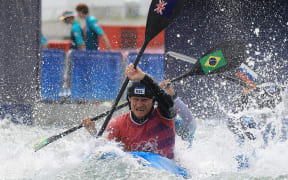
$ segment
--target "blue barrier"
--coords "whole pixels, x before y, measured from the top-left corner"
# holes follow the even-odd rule
[[[164,55],[162,54],[150,54],[146,53],[142,55],[142,56],[138,66],[146,73],[151,75],[152,76],[159,82],[163,81],[164,75]],[[138,54],[139,53],[129,53],[126,60],[127,62],[127,64],[133,63],[135,60]]]
[[[59,100],[59,93],[61,92],[62,86],[62,80],[64,64],[65,54],[64,50],[52,49],[44,49],[43,48],[41,57],[42,61],[42,70],[41,81],[42,87],[41,92],[42,100]]]
[[[33,125],[32,106],[31,104],[2,104],[4,105],[0,105],[0,120],[6,119],[11,121],[17,124]]]
[[[88,51],[80,51],[74,50],[71,55],[72,67],[72,89],[71,87],[72,95],[72,99],[77,100],[111,100],[115,99],[117,95],[120,88],[122,76],[122,54],[119,52],[110,52]]]

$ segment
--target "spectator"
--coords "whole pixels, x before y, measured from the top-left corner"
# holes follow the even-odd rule
[[[85,45],[83,39],[83,32],[82,30],[79,22],[75,20],[75,13],[71,10],[65,10],[60,18],[60,20],[64,21],[64,23],[68,24],[72,24],[70,39],[71,39],[71,47],[69,48],[74,49],[83,50],[85,49]]]
[[[106,46],[108,50],[111,50],[111,47],[108,39],[97,20],[94,16],[89,15],[89,9],[87,5],[82,3],[81,3],[77,5],[76,9],[77,13],[80,18],[86,19],[86,50],[98,50],[99,48],[99,40],[98,36],[101,36],[103,39]]]
[[[41,44],[42,48],[48,48],[48,42],[46,37],[41,33]]]

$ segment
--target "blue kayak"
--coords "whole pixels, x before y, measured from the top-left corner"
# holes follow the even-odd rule
[[[188,176],[187,170],[177,165],[174,161],[160,155],[154,153],[148,152],[128,152],[129,155],[130,153],[133,157],[138,159],[139,157],[139,161],[138,161],[141,165],[155,168],[160,170],[164,170],[173,174],[177,176],[181,176],[185,178],[189,177]],[[100,159],[112,158],[116,158],[120,156],[114,153],[108,152],[104,154],[103,154]]]
[[[173,161],[167,158],[157,154],[149,152],[129,152],[129,154],[131,154],[136,158],[142,158],[146,160],[146,162],[140,161],[140,162],[143,166],[147,166],[152,167],[158,169],[167,171],[178,176],[188,177],[188,175],[186,169],[179,166]]]

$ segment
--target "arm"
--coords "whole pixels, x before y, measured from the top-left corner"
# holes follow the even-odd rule
[[[178,110],[178,113],[179,115],[182,119],[181,123],[184,127],[188,128],[189,132],[193,132],[194,133],[196,129],[196,121],[187,105],[178,97],[174,100],[175,105]]]
[[[75,41],[77,48],[77,49],[82,50],[86,49],[85,48],[85,45],[83,39],[83,33],[81,27],[75,26],[78,28],[73,28],[72,31]]]
[[[88,117],[85,119],[81,120],[81,124],[83,124],[83,125],[87,131],[92,135],[90,136],[96,136],[97,132],[96,128],[95,127],[95,122],[91,120],[92,118],[93,117]]]
[[[117,122],[120,116],[118,117],[117,117],[111,121],[109,123],[106,130],[105,131],[103,137],[109,140],[121,141],[120,134],[120,130]],[[95,127],[95,121],[92,121],[92,116],[91,118],[90,116],[86,118],[82,120],[81,119],[81,123],[90,134],[92,136],[96,137],[97,133],[97,129]]]
[[[108,38],[105,33],[103,33],[102,37],[106,46],[109,51],[111,50],[111,46],[109,41]]]
[[[42,48],[48,48],[48,44],[47,40],[43,34],[41,34],[41,42]]]
[[[89,24],[90,28],[100,36],[102,37],[106,46],[108,50],[111,50],[111,46],[109,42],[108,38],[98,22],[96,18],[92,18],[91,16]]]
[[[95,17],[91,16],[89,16],[88,20],[88,24],[87,24],[93,31],[99,35],[103,35],[104,33],[104,32],[100,25]]]
[[[175,105],[178,111],[178,114],[181,118],[182,119],[179,125],[182,128],[193,134],[194,134],[196,127],[196,122],[191,112],[186,104],[178,97],[177,98],[177,94],[175,91],[173,86],[170,82],[170,80],[165,80],[161,82],[160,81],[159,86],[162,88],[169,94],[173,97]],[[178,121],[175,122],[178,123]]]
[[[160,114],[164,117],[168,119],[172,119],[176,117],[176,107],[174,106],[174,102],[171,96],[164,91],[150,76],[146,75],[145,76],[141,82],[151,89],[152,89],[155,95],[155,99],[158,103],[158,106]]]

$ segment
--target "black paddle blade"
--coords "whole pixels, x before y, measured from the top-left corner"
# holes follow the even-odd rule
[[[195,65],[192,70],[186,73],[171,80],[171,82],[175,82],[180,80],[186,77],[196,75],[202,75],[220,73],[234,69],[240,66],[241,63],[246,59],[245,52],[245,46],[243,42],[233,40],[235,41],[226,41],[222,43],[217,45],[213,48],[205,53]]]
[[[152,0],[149,10],[147,19],[145,36],[145,40],[149,41],[152,39],[165,28],[166,28],[171,21],[178,15],[182,8],[184,3],[184,0]]]
[[[245,44],[241,41],[232,40],[230,41],[226,41],[220,44],[219,44],[210,50],[204,55],[203,55],[197,63],[195,68],[191,71],[190,70],[190,75],[200,75],[211,74],[222,73],[237,68],[243,63],[246,58],[246,49]]]

